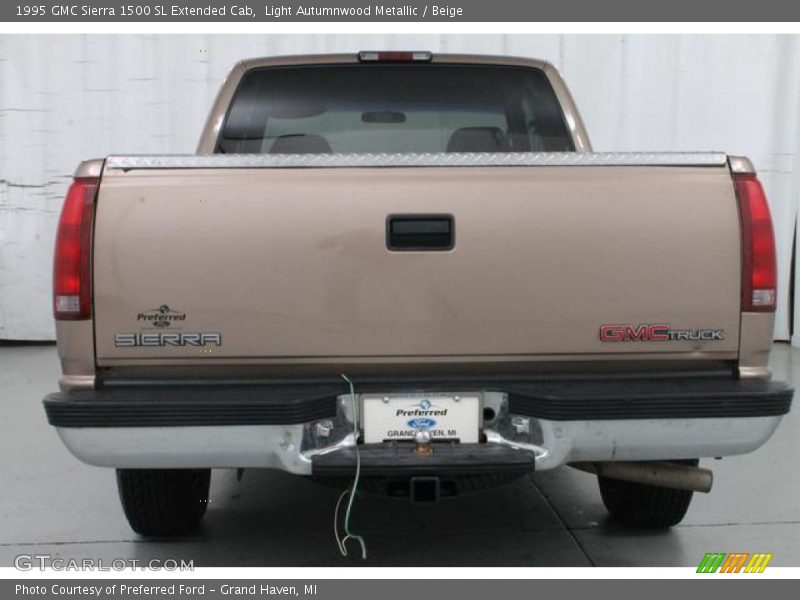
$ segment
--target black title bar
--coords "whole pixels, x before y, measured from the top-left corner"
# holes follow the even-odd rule
[[[80,0],[76,2],[44,0],[12,1],[0,3],[0,18],[5,22],[251,22],[289,21],[298,22],[418,22],[422,21],[443,22],[785,22],[800,21],[800,3],[783,0],[762,0],[758,2],[745,2],[741,0],[671,0],[667,2],[635,0],[469,0],[451,0],[439,3],[414,0],[391,2],[371,2],[364,0],[289,0],[267,1],[239,0],[166,0],[162,2],[150,0]]]

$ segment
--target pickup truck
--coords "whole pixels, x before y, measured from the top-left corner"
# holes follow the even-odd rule
[[[61,365],[60,391],[43,399],[48,419],[69,450],[84,463],[115,468],[123,510],[132,528],[143,535],[185,534],[198,526],[205,510],[212,468],[277,469],[347,489],[356,480],[360,490],[425,503],[511,481],[532,472],[569,465],[595,474],[610,517],[632,528],[666,528],[681,521],[695,491],[709,492],[712,476],[697,460],[752,452],[766,442],[790,408],[793,390],[772,378],[768,365],[776,301],[775,245],[767,200],[750,160],[721,153],[594,153],[572,97],[555,68],[546,62],[519,58],[401,52],[249,59],[236,65],[221,87],[194,155],[112,156],[80,163],[65,201],[56,239],[53,300]]]

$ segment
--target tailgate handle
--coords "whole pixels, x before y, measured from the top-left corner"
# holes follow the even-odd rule
[[[392,251],[440,251],[451,250],[454,246],[454,219],[452,215],[442,214],[398,214],[388,216],[386,228],[386,244],[388,249]]]

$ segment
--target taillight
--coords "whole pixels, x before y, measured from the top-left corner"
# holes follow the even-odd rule
[[[60,320],[76,320],[91,318],[91,247],[94,204],[98,183],[97,178],[76,178],[70,187],[64,202],[58,226],[55,247],[53,288],[54,318]]]
[[[759,179],[753,174],[733,174],[739,203],[742,240],[742,310],[746,312],[774,312],[776,305],[776,292],[777,276],[775,242],[770,213],[765,193]]]
[[[430,62],[432,59],[432,53],[427,51],[417,51],[413,52],[401,51],[384,51],[380,52],[372,51],[361,51],[358,55],[360,62]]]

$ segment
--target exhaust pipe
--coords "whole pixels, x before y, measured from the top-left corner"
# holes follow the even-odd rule
[[[713,482],[713,474],[711,470],[698,467],[662,461],[615,461],[613,462],[588,462],[570,463],[571,467],[603,477],[661,487],[706,493],[710,492]]]

